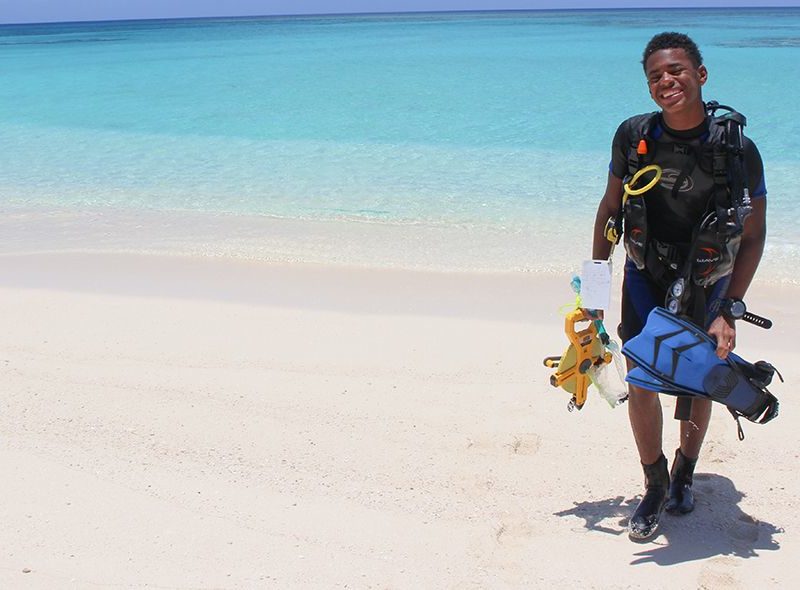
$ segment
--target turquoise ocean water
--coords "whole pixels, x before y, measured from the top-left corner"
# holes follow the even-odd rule
[[[621,119],[652,109],[639,62],[642,47],[653,34],[667,29],[687,32],[698,41],[711,74],[704,96],[736,107],[748,116],[748,131],[763,153],[769,192],[769,244],[763,272],[773,279],[792,280],[800,259],[800,138],[797,99],[800,94],[800,9],[740,9],[732,10],[617,10],[218,19],[0,26],[0,252],[64,249],[173,250],[255,257],[452,268],[558,270],[574,266],[589,253],[592,218],[605,184],[611,137]]]

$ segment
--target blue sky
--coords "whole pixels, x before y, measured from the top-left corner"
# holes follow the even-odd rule
[[[157,18],[283,14],[300,14],[453,10],[562,8],[657,7],[714,6],[721,7],[752,6],[763,3],[770,6],[800,6],[800,0],[602,0],[350,0],[85,0],[0,0],[0,23]]]

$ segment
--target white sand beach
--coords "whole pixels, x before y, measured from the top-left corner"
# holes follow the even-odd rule
[[[670,588],[788,588],[800,583],[794,560],[800,549],[797,483],[799,412],[794,389],[800,375],[794,343],[798,288],[754,285],[748,298],[751,309],[776,321],[770,333],[746,325],[739,330],[739,352],[747,359],[768,358],[787,380],[772,389],[782,401],[781,416],[766,426],[744,423],[747,440],[738,442],[734,420],[717,406],[696,478],[698,509],[687,517],[665,517],[661,534],[650,544],[629,542],[624,528],[643,486],[624,406],[612,410],[593,390],[583,411],[567,413],[568,394],[551,387],[541,359],[565,347],[558,307],[571,299],[567,279],[530,274],[435,273],[146,255],[54,253],[0,256],[2,407],[0,414],[0,466],[4,475],[0,508],[0,586],[4,588]],[[670,458],[677,440],[677,423],[667,416],[665,451]]]

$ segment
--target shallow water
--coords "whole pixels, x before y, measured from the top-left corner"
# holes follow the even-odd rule
[[[765,157],[770,213],[770,243],[764,268],[773,278],[792,279],[791,269],[800,259],[800,230],[782,220],[800,214],[800,132],[792,99],[799,87],[800,9],[576,11],[228,19],[0,26],[0,198],[6,212],[56,215],[71,211],[96,212],[125,219],[130,210],[203,213],[227,219],[222,235],[203,230],[202,215],[187,216],[183,230],[199,251],[211,252],[258,217],[335,222],[330,231],[351,232],[355,222],[396,227],[448,228],[487,248],[474,267],[540,269],[575,265],[590,249],[590,226],[605,180],[611,135],[622,118],[652,109],[639,62],[640,52],[652,33],[673,29],[686,31],[699,42],[711,74],[704,95],[732,105],[748,116],[748,131]],[[131,233],[127,249],[150,249],[162,238]],[[42,240],[23,226],[19,231],[31,249]],[[250,240],[242,240],[241,256],[258,256]],[[472,265],[453,253],[452,266]]]

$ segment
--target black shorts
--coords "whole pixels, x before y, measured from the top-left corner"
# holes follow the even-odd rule
[[[622,291],[621,322],[618,328],[618,334],[623,343],[640,333],[651,310],[657,306],[665,307],[666,295],[666,289],[653,282],[648,273],[638,270],[633,262],[626,258]],[[718,313],[718,303],[726,294],[730,276],[727,276],[705,289],[706,300],[704,313],[700,313],[700,317],[691,318],[698,324],[707,329]]]

